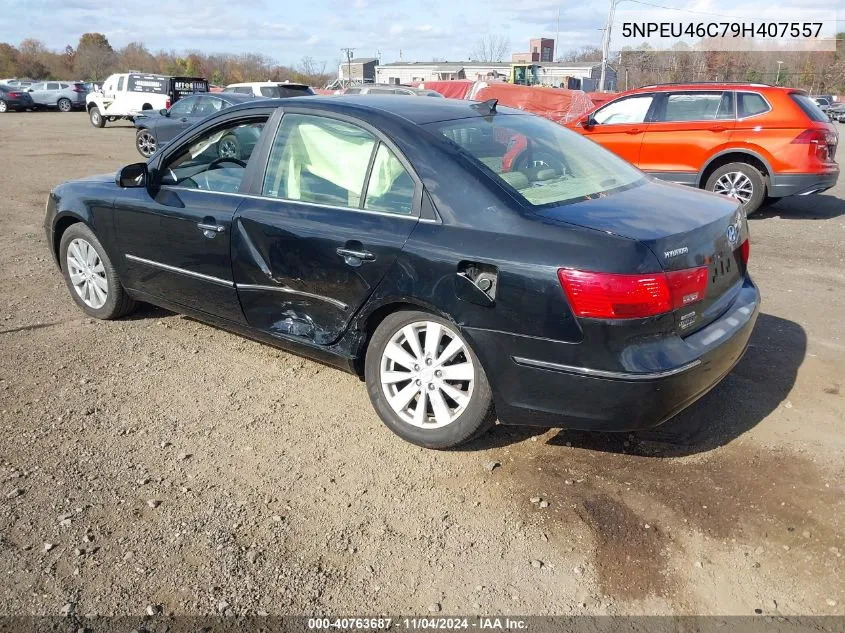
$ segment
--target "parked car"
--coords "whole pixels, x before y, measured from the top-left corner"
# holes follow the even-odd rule
[[[841,102],[835,102],[827,112],[828,117],[833,121],[845,122],[845,103]]]
[[[838,132],[805,91],[759,84],[699,84],[649,86],[627,92],[569,126],[655,177],[735,197],[741,201],[747,214],[753,213],[768,199],[818,193],[833,187],[839,175],[835,154],[838,142]]]
[[[47,108],[56,108],[63,112],[69,112],[75,109],[85,109],[87,92],[84,82],[67,82],[49,81],[34,84],[27,89],[36,106]]]
[[[116,174],[61,184],[49,194],[44,224],[50,252],[60,266],[72,299],[90,317],[113,320],[129,313],[137,300],[157,304],[357,374],[365,380],[371,401],[385,424],[404,439],[426,447],[450,448],[481,434],[494,421],[619,431],[653,426],[676,414],[717,384],[742,357],[758,314],[759,294],[748,273],[748,225],[738,201],[656,181],[597,145],[546,119],[488,102],[368,96],[256,100],[223,110],[184,132],[146,162],[125,166]],[[220,156],[223,139],[244,128],[256,128],[260,137],[252,152],[237,159]],[[502,164],[514,138],[526,139],[529,152],[546,162],[508,171]]]
[[[16,88],[11,86],[0,84],[0,113],[5,113],[10,110],[23,111],[27,109],[33,109],[35,105],[30,95],[24,89]]]
[[[11,87],[16,88],[26,88],[30,86],[34,83],[36,83],[35,80],[27,79],[12,78],[0,80],[0,84],[4,84]]]
[[[366,84],[364,85],[352,86],[346,89],[344,94],[392,95],[417,96],[426,96],[443,98],[443,95],[433,90],[415,88],[408,86],[385,84]]]
[[[222,92],[229,93],[250,94],[259,97],[275,98],[309,96],[315,94],[312,88],[307,85],[288,82],[247,82],[227,85]]]
[[[152,155],[156,150],[165,145],[184,130],[210,115],[233,105],[254,99],[253,95],[245,95],[233,93],[191,95],[184,97],[168,109],[157,111],[146,111],[137,115],[134,119],[136,130],[136,149],[146,158]],[[252,150],[248,146],[258,138],[240,138],[236,136],[224,144],[224,156],[239,158],[242,151]]]
[[[132,119],[136,114],[150,110],[155,111],[169,108],[181,98],[189,94],[208,92],[208,83],[204,78],[170,76],[134,73],[122,73],[109,76],[104,82],[101,90],[88,93],[86,100],[86,106],[92,126],[103,128],[107,120],[111,121],[126,118]]]
[[[821,111],[826,112],[830,108],[832,104],[832,100],[830,100],[826,97],[812,97],[812,99]]]

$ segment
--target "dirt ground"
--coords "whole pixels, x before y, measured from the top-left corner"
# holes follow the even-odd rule
[[[439,453],[405,444],[382,426],[357,378],[163,310],[147,308],[122,321],[89,320],[72,302],[46,247],[42,224],[47,191],[63,180],[109,171],[138,160],[132,127],[121,123],[94,130],[83,113],[0,114],[0,434],[0,610],[5,614],[143,614],[147,608],[175,614],[427,614],[431,612],[473,614],[845,614],[845,182],[823,195],[782,201],[751,218],[751,269],[765,300],[746,358],[721,385],[677,418],[652,432],[628,436],[502,427],[463,450]]]

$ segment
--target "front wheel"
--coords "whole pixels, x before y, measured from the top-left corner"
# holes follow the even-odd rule
[[[89,109],[89,118],[91,123],[94,127],[101,128],[105,127],[105,120],[102,115],[98,107],[94,106]]]
[[[58,109],[62,112],[71,112],[72,108],[72,104],[70,100],[66,98],[61,98],[57,103]]]
[[[764,179],[760,171],[748,163],[737,162],[724,165],[715,170],[709,177],[705,186],[706,190],[735,198],[741,203],[747,216],[759,209],[766,197],[766,187]]]
[[[60,242],[60,261],[67,286],[73,299],[86,314],[95,318],[107,320],[119,318],[132,311],[136,303],[126,292],[121,284],[116,271],[103,247],[90,228],[80,222],[70,226],[64,233]]]
[[[5,113],[8,111],[8,107],[7,103],[4,100],[0,100],[0,113]]]
[[[153,133],[147,129],[139,129],[136,135],[136,147],[141,155],[148,159],[156,150],[157,146],[157,140]]]
[[[378,326],[368,347],[365,364],[365,378],[371,402],[384,423],[395,433],[407,441],[420,446],[438,449],[453,448],[483,433],[494,423],[491,389],[479,359],[453,323],[431,314],[417,311],[402,311],[390,315]]]

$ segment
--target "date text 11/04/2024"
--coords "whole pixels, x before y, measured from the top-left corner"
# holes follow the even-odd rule
[[[474,618],[460,617],[412,617],[398,618],[376,617],[324,618],[309,618],[307,624],[308,629],[313,630],[388,630],[394,628],[401,628],[415,630],[455,630],[470,629],[510,631],[528,629],[526,620],[516,618],[488,617],[479,616]]]

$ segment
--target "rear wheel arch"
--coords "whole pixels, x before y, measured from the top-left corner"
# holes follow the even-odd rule
[[[712,157],[699,174],[698,184],[698,188],[704,188],[711,174],[717,169],[726,164],[737,162],[743,162],[753,166],[761,173],[767,186],[773,173],[770,163],[761,155],[755,152],[748,150],[727,150]]]
[[[374,333],[380,324],[390,315],[400,311],[418,311],[427,312],[445,319],[453,323],[457,329],[459,326],[451,316],[424,302],[405,298],[394,300],[387,300],[359,317],[354,329],[362,335],[353,353],[355,358],[355,372],[362,380],[364,376],[364,366],[368,349]]]

